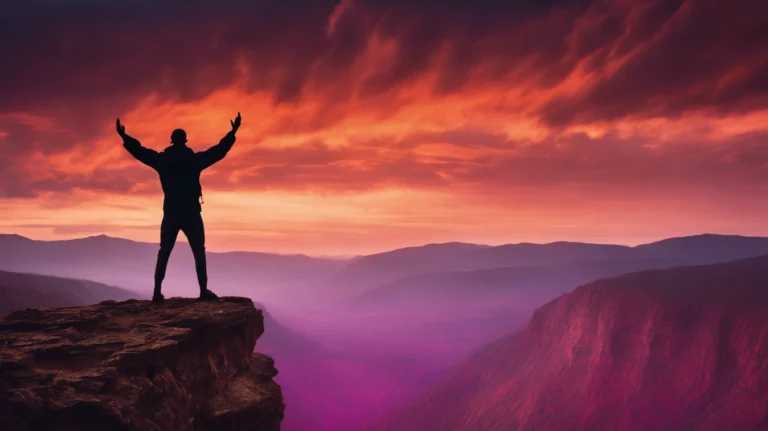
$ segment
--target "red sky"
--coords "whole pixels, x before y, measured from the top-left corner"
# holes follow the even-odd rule
[[[432,242],[462,241],[492,244],[565,240],[632,244],[703,232],[768,236],[768,2],[699,0],[445,1],[360,0],[287,2],[234,0],[199,2],[137,0],[107,7],[93,0],[33,0],[5,7],[0,22],[0,215],[0,231],[42,239],[63,239],[104,233],[144,241],[158,241],[162,196],[156,173],[128,156],[113,128],[118,115],[131,135],[158,151],[168,145],[172,129],[186,128],[191,148],[201,150],[218,142],[239,110],[244,118],[237,142],[227,158],[203,174],[208,248],[352,255]]]

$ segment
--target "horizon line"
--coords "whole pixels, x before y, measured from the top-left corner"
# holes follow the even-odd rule
[[[290,257],[305,257],[318,259],[339,260],[346,261],[362,257],[376,255],[400,250],[418,248],[438,245],[459,244],[493,248],[506,246],[523,245],[579,244],[613,246],[633,248],[669,240],[709,236],[750,238],[761,239],[768,239],[768,236],[750,236],[738,234],[716,233],[707,232],[703,233],[668,237],[649,242],[635,244],[607,243],[573,241],[533,242],[502,243],[498,244],[487,244],[459,241],[452,241],[428,243],[417,245],[408,245],[367,254],[352,254],[348,255],[328,254],[310,254],[298,252],[294,253],[286,253],[245,250],[210,250],[209,252],[218,254],[233,253],[243,253],[266,254]],[[136,240],[104,234],[91,235],[61,239],[48,240],[44,239],[37,239],[15,233],[0,232],[0,236],[15,236],[26,240],[40,242],[59,242],[83,240],[94,238],[105,238],[131,242],[140,244],[157,245],[156,243]]]

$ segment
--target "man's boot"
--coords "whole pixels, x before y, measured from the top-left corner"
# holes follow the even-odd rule
[[[217,299],[218,297],[216,294],[206,288],[207,289],[205,289],[201,291],[199,299],[202,301],[211,301]]]

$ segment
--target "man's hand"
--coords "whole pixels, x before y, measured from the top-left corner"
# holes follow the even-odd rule
[[[231,122],[232,129],[232,133],[235,133],[239,128],[241,124],[241,116],[239,112],[235,120]]]
[[[124,138],[128,135],[125,132],[125,126],[122,125],[119,118],[117,118],[116,124],[116,128],[118,135],[119,135],[123,138]]]

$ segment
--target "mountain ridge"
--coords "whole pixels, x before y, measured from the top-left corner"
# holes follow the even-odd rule
[[[768,240],[768,237],[733,234],[700,233],[691,235],[670,237],[646,243],[631,245],[612,243],[596,243],[581,241],[573,241],[563,240],[548,242],[529,242],[505,243],[494,245],[457,241],[429,243],[421,245],[401,247],[368,254],[350,256],[347,260],[358,260],[362,258],[375,257],[395,253],[449,247],[462,247],[479,249],[512,247],[519,246],[546,246],[577,245],[614,247],[634,249],[657,245],[713,238],[726,239],[759,240]],[[146,245],[157,246],[154,242],[139,241],[126,238],[102,234],[64,239],[46,240],[30,238],[16,233],[0,233],[0,245],[4,239],[20,239],[30,241],[46,243],[60,243],[89,240],[111,240]],[[317,259],[339,260],[339,257],[330,257],[314,256],[301,253],[281,253],[243,250],[227,250],[223,251],[211,251],[211,253],[221,254],[232,253],[248,253],[283,256],[302,256]]]
[[[768,255],[716,264],[649,270],[607,278],[586,284],[537,308],[524,331],[510,334],[473,352],[453,375],[432,391],[368,428],[377,431],[519,431],[532,430],[585,431],[648,431],[693,429],[701,431],[762,431],[768,423],[768,346],[764,341],[768,334]]]
[[[644,259],[676,259],[678,264],[705,264],[750,257],[768,253],[768,237],[747,237],[735,235],[702,234],[694,236],[672,238],[632,247],[612,244],[596,244],[561,241],[545,244],[521,243],[479,247],[463,244],[457,248],[453,242],[446,245],[434,245],[430,248],[409,248],[404,251],[396,250],[385,253],[366,256],[343,266],[331,279],[330,284],[345,287],[348,291],[346,300],[369,290],[412,276],[439,272],[482,270],[500,267],[520,267],[525,266],[552,267],[562,265],[612,260],[621,261]]]

